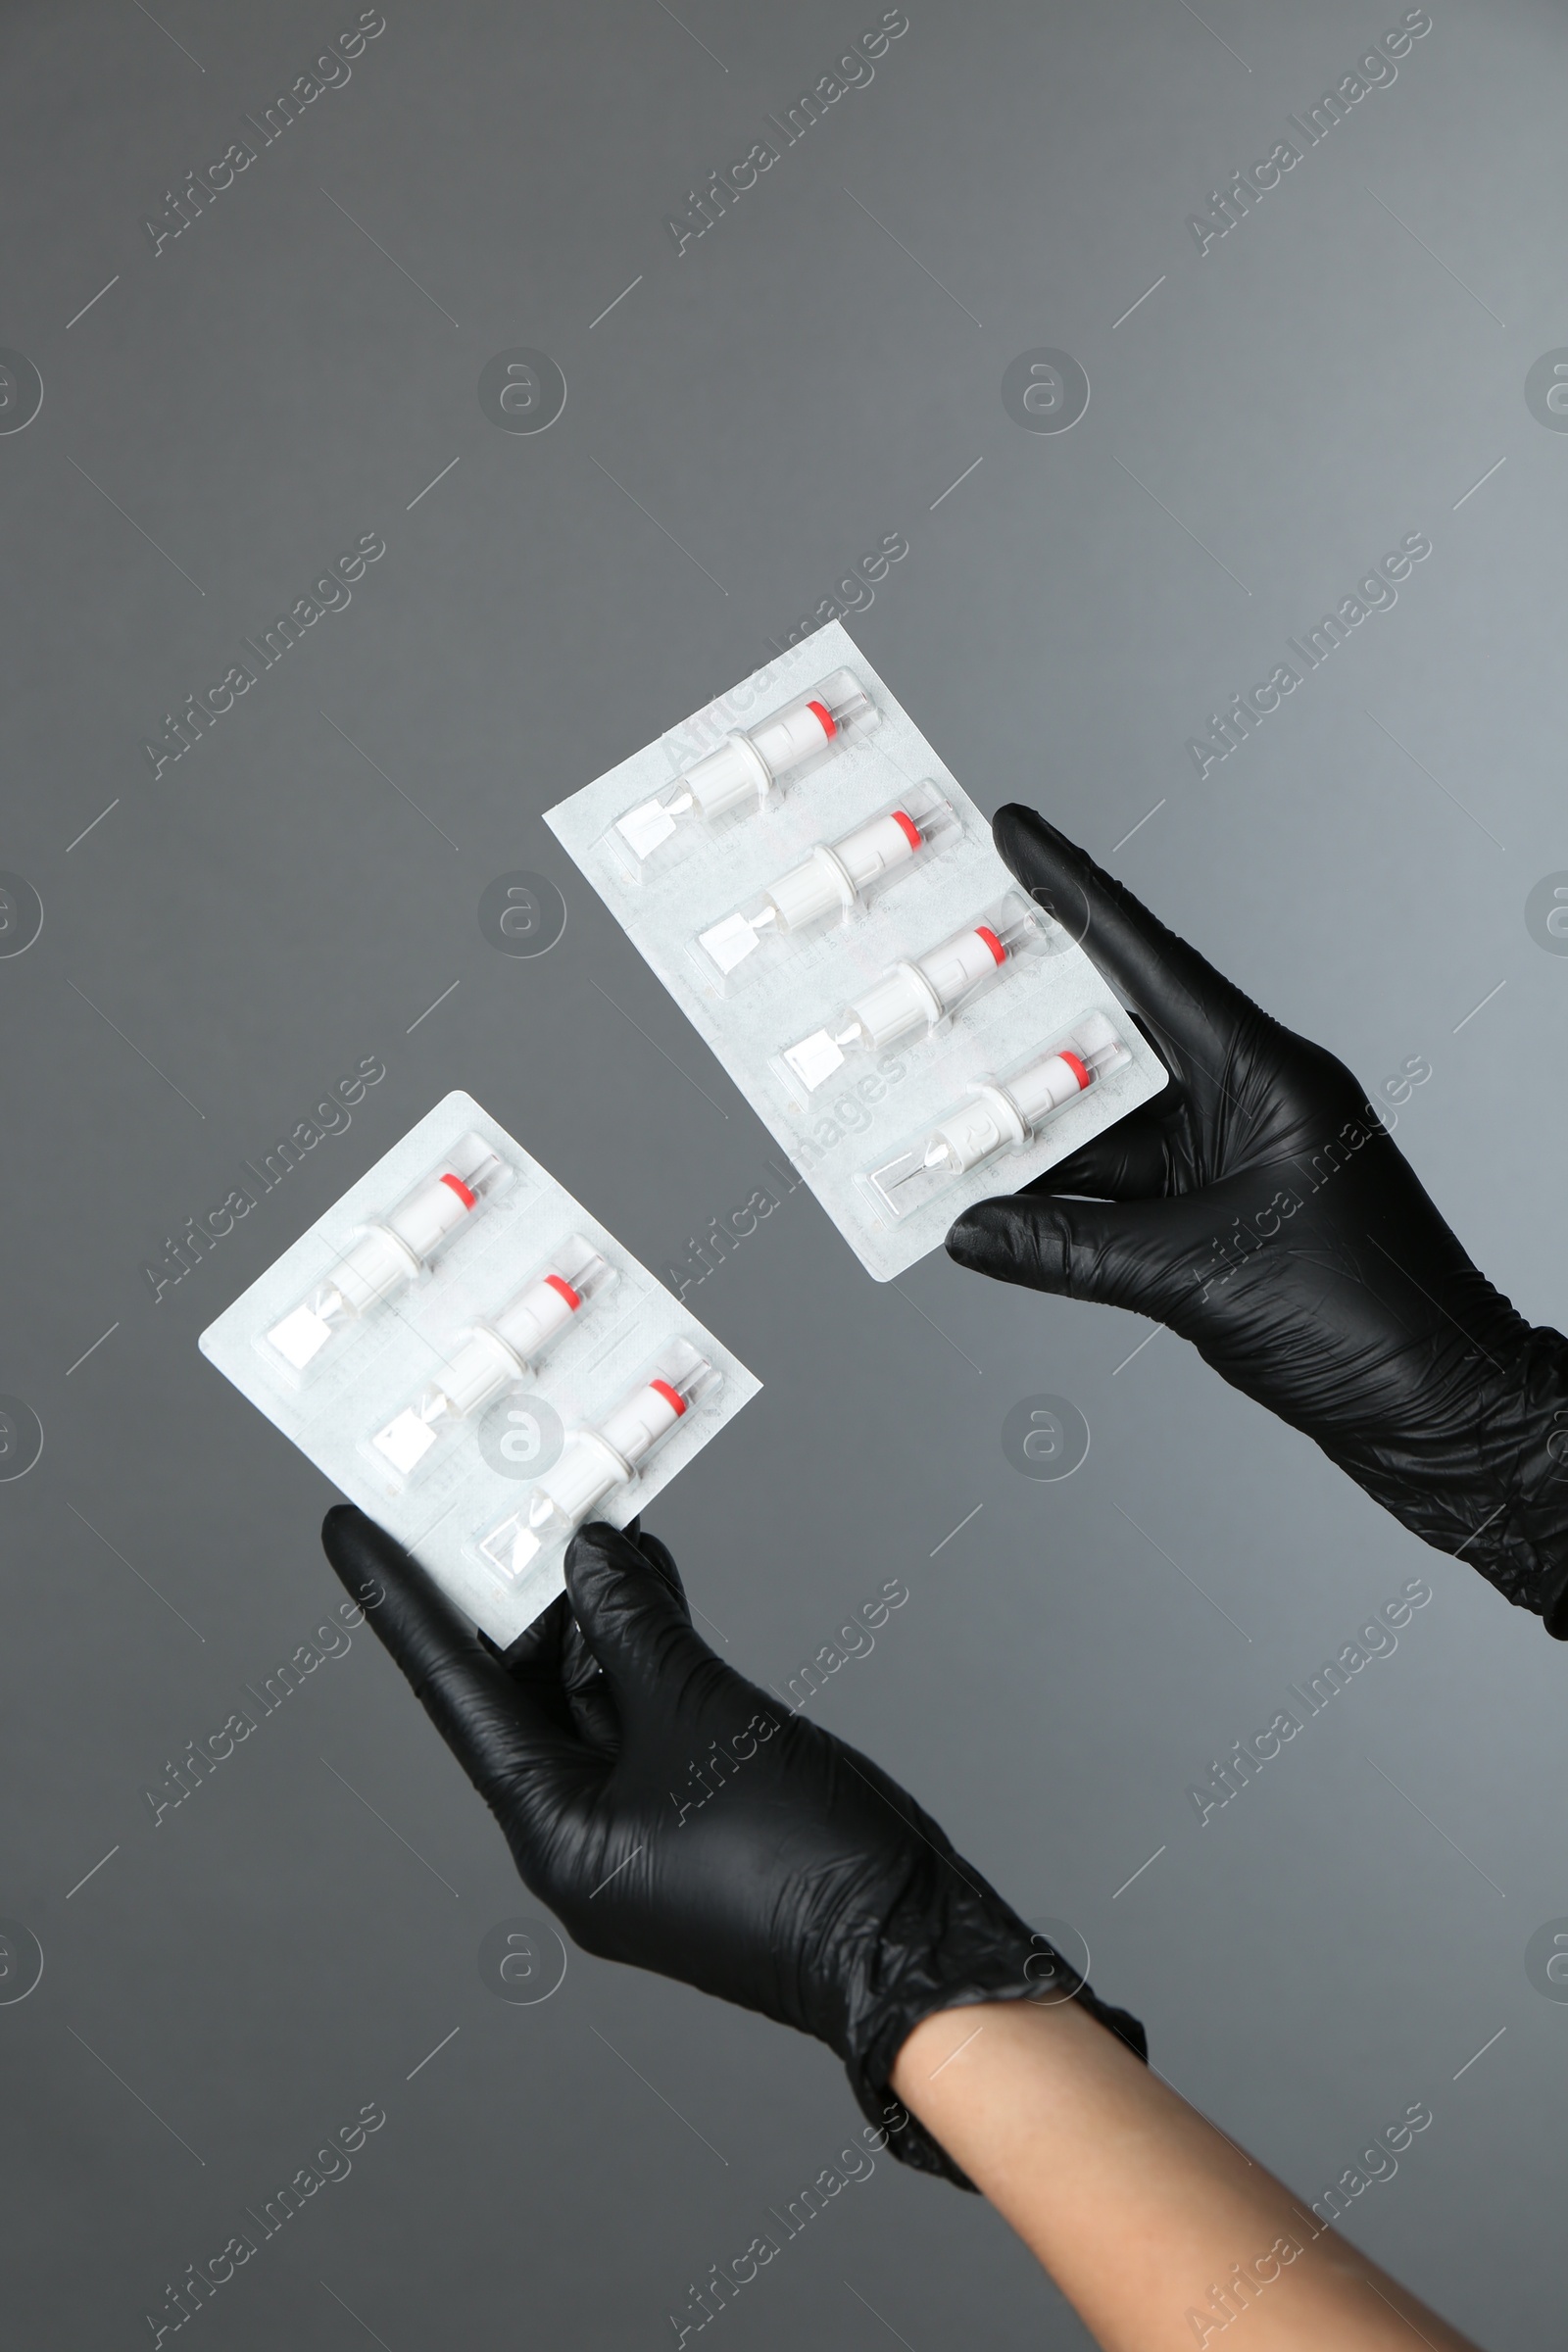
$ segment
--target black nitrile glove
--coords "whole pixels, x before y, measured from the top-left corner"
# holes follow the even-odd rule
[[[982,1202],[956,1220],[946,1245],[957,1262],[995,1277],[1139,1311],[1188,1338],[1221,1377],[1304,1433],[1414,1534],[1475,1565],[1510,1601],[1544,1615],[1549,1633],[1568,1640],[1568,1340],[1529,1325],[1472,1264],[1343,1062],[1276,1023],[1036,812],[1011,805],[995,818],[996,847],[1020,883],[1070,926],[1132,1010],[1171,1072],[1166,1091],[1015,1196]]]
[[[984,2000],[1074,1996],[1144,2055],[1143,2030],[1130,2016],[1102,2006],[1075,1973],[956,1854],[940,1828],[874,1764],[725,1666],[693,1629],[673,1559],[658,1541],[594,1524],[576,1536],[566,1554],[567,1592],[503,1655],[481,1641],[400,1545],[356,1508],[330,1510],[321,1531],[328,1558],[353,1597],[371,1603],[370,1621],[504,1831],[522,1879],[587,1951],[670,1976],[821,2038],[843,2059],[861,2109],[882,2129],[899,2112],[887,2080],[907,2034],[930,2012]],[[970,2185],[912,2118],[888,2141],[906,2162]]]

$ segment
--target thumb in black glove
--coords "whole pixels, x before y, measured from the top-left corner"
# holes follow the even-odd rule
[[[1473,1265],[1343,1062],[1275,1022],[1035,811],[1009,805],[994,820],[996,847],[1022,885],[1068,923],[1133,1012],[1170,1070],[1167,1090],[1017,1195],[977,1204],[956,1221],[946,1244],[956,1261],[995,1277],[1139,1311],[1188,1338],[1218,1374],[1305,1434],[1414,1534],[1477,1566],[1509,1600],[1544,1615],[1548,1632],[1568,1640],[1568,1340],[1528,1324]]]
[[[672,1977],[819,2037],[842,2057],[862,2111],[881,2128],[897,2106],[888,2079],[906,2037],[929,2012],[985,2000],[1075,1997],[1144,2055],[1143,2029],[1124,2013],[1102,2008],[1075,1971],[1017,1917],[904,1790],[863,1756],[726,1667],[693,1629],[675,1565],[662,1544],[595,1523],[576,1536],[566,1556],[567,1592],[503,1655],[480,1642],[416,1564],[365,1515],[345,1504],[327,1513],[322,1540],[331,1564],[356,1599],[381,1591],[370,1621],[504,1831],[522,1879],[587,1951]],[[912,2117],[890,2145],[916,2167],[970,2184]]]

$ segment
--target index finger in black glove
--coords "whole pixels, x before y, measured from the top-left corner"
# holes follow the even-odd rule
[[[1009,804],[998,812],[993,829],[998,851],[1033,898],[1074,894],[1084,906],[1082,945],[1146,1031],[1171,1074],[1169,1087],[1124,1124],[1129,1136],[1110,1151],[1134,1152],[1141,1193],[1150,1139],[1158,1138],[1163,1156],[1160,1182],[1150,1191],[1184,1193],[1243,1167],[1299,1151],[1321,1138],[1325,1110],[1345,1120],[1365,1107],[1365,1096],[1349,1072],[1324,1050],[1288,1032],[1085,853],[1031,808]],[[1066,1180],[1084,1153],[1049,1172],[1054,1190],[1089,1190]]]
[[[1001,808],[992,823],[998,852],[1033,900],[1064,925],[1110,981],[1125,1004],[1139,1014],[1167,1057],[1178,1057],[1184,1047],[1201,1053],[1214,1042],[1215,1027],[1247,1008],[1247,999],[1191,946],[1164,925],[1126,889],[1037,811],[1015,803]]]

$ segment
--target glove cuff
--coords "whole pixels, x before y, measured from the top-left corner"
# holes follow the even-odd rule
[[[1147,2034],[1138,2019],[1100,2000],[1076,1969],[979,1882],[973,1902],[964,1899],[938,1949],[906,1954],[896,1984],[883,1987],[859,2048],[846,2055],[847,2074],[859,2106],[898,2160],[972,2192],[976,2186],[892,2090],[889,2079],[900,2051],[916,2025],[934,2012],[998,2001],[1031,2000],[1044,2005],[1073,1997],[1147,2063]]]

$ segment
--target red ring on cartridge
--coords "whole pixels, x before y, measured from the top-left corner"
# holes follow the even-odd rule
[[[456,1174],[446,1171],[438,1180],[453,1190],[466,1210],[472,1210],[477,1204],[477,1195]]]
[[[815,716],[821,724],[826,738],[830,741],[835,737],[838,731],[837,723],[828,708],[819,701],[811,700],[807,707]]]
[[[891,813],[892,821],[900,827],[909,845],[911,852],[916,852],[924,846],[924,840],[917,826],[905,810],[895,808]]]
[[[975,934],[991,953],[999,967],[1006,961],[1007,952],[1003,943],[992,928],[984,924],[975,926]]]
[[[570,1311],[575,1312],[580,1308],[582,1302],[580,1295],[562,1277],[554,1273],[549,1273],[543,1278],[545,1286],[550,1287],[565,1301]]]
[[[683,1415],[687,1408],[687,1403],[670,1384],[660,1378],[656,1378],[649,1383],[650,1388],[671,1406],[677,1418]]]
[[[1064,1050],[1057,1055],[1076,1078],[1080,1091],[1088,1088],[1091,1083],[1091,1072],[1081,1058],[1072,1052]]]

